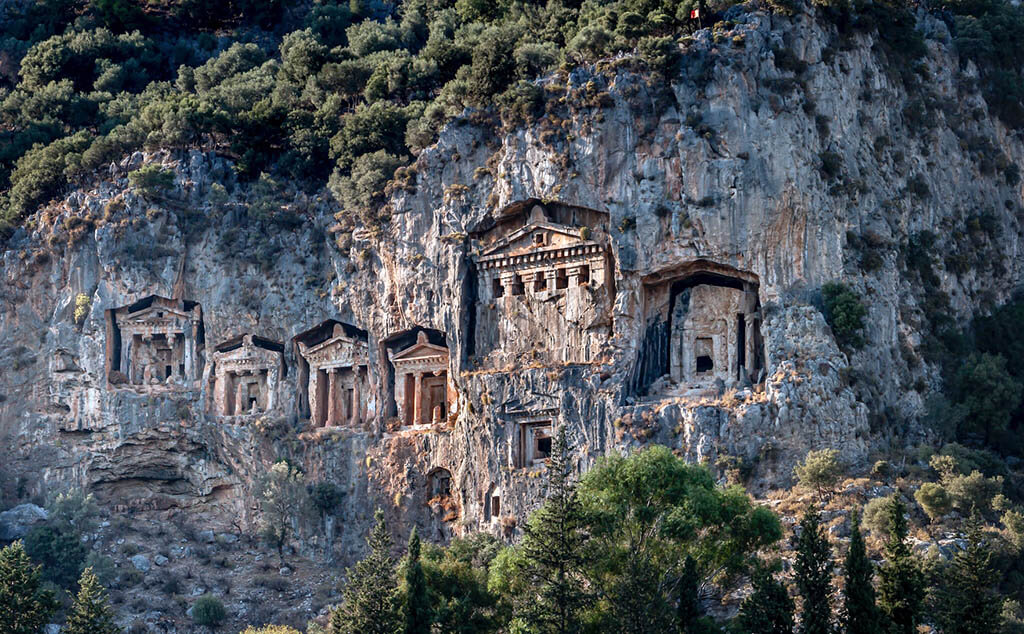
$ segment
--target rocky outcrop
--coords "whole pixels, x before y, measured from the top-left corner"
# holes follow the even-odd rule
[[[666,84],[629,70],[628,58],[543,81],[551,109],[533,124],[498,133],[465,120],[449,126],[388,198],[390,218],[384,226],[358,229],[340,252],[327,230],[338,207],[325,195],[311,196],[282,187],[272,194],[234,181],[228,160],[201,153],[133,155],[38,213],[3,254],[0,432],[10,439],[9,471],[28,477],[30,494],[78,483],[120,509],[159,514],[183,508],[213,528],[254,524],[254,483],[276,457],[301,463],[310,482],[332,480],[345,493],[335,534],[341,560],[360,552],[360,536],[378,506],[435,540],[482,528],[508,537],[541,498],[545,440],[553,426],[566,425],[582,470],[607,453],[664,442],[695,461],[738,459],[751,466],[753,488],[785,483],[794,461],[811,448],[836,447],[851,464],[863,460],[870,446],[869,418],[897,417],[913,430],[938,379],[919,352],[927,327],[922,281],[906,265],[905,252],[927,231],[935,241],[928,259],[957,318],[1006,299],[1019,282],[1020,183],[979,163],[975,142],[1019,165],[1024,145],[989,116],[942,23],[921,15],[928,34],[927,83],[908,82],[896,67],[910,63],[865,35],[845,36],[805,15],[791,19],[745,9],[724,29],[701,31],[686,42],[681,71]],[[869,311],[863,349],[841,351],[817,306],[817,288],[838,279],[858,290]],[[216,346],[254,336],[273,343],[285,362],[269,381],[259,377],[274,365],[233,366],[234,378],[210,374]],[[732,313],[699,332],[686,330],[682,298],[701,285],[736,290]],[[448,350],[448,375],[413,371],[398,391],[391,356],[420,340]],[[179,311],[177,326],[121,328],[114,314],[139,314],[140,299]],[[175,171],[174,188],[149,194],[131,189],[126,174],[151,161]],[[366,350],[308,363],[302,355],[332,337],[366,342]],[[970,267],[952,268],[937,253],[983,255]],[[397,414],[420,403],[419,425],[404,424]],[[669,370],[681,358],[695,362],[680,382]],[[322,407],[327,426],[309,425],[310,410]],[[317,528],[301,531],[311,549]],[[145,363],[134,379],[127,365]]]

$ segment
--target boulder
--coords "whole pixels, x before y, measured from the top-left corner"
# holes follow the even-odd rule
[[[47,520],[48,516],[46,510],[34,504],[22,504],[0,513],[0,542],[8,542],[23,538],[34,526]]]
[[[131,562],[136,569],[144,573],[149,571],[151,567],[151,564],[148,558],[145,555],[139,554],[130,558]]]

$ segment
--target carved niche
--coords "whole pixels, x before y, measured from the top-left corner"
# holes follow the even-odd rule
[[[304,366],[299,378],[305,389],[300,389],[300,396],[305,402],[301,404],[313,427],[346,426],[357,427],[367,420],[366,397],[369,393],[368,359],[368,345],[365,331],[343,323],[330,320],[295,337],[295,343]]]
[[[762,315],[759,301],[757,276],[708,261],[695,261],[673,270],[653,274],[644,281],[644,300],[647,324],[631,382],[635,393],[706,389],[718,385],[722,387],[741,387],[759,384],[765,379],[764,346],[761,334]]]
[[[227,341],[217,346],[212,356],[214,381],[213,398],[213,414],[220,416],[243,416],[261,414],[274,410],[278,407],[277,398],[279,382],[284,372],[283,344],[249,334],[245,334]]]
[[[197,386],[202,374],[203,329],[201,308],[198,303],[177,299],[170,299],[153,295],[131,305],[107,311],[107,374],[110,385],[130,387],[136,386],[151,389],[185,389]]]
[[[476,253],[473,259],[476,273],[476,297],[470,351],[484,367],[501,367],[523,359],[552,363],[585,363],[592,360],[610,335],[612,301],[614,292],[612,267],[607,244],[607,215],[597,211],[559,205],[547,206],[531,201],[500,214],[493,227],[476,234]]]
[[[456,393],[448,378],[449,352],[447,347],[429,343],[426,331],[420,331],[414,344],[400,351],[390,353],[390,359],[394,369],[394,394],[399,418],[405,426],[436,424],[446,421],[452,412],[452,406],[456,399]]]

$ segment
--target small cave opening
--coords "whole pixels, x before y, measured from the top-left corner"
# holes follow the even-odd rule
[[[714,368],[714,363],[711,357],[706,355],[701,355],[696,358],[696,372],[698,373],[711,372]]]

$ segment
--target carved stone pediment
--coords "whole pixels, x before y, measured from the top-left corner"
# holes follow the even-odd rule
[[[325,341],[312,346],[299,345],[300,352],[310,366],[322,369],[340,368],[367,365],[367,343],[342,335],[335,335]]]
[[[262,345],[250,335],[245,335],[240,346],[224,351],[218,351],[213,354],[218,372],[228,372],[243,373],[269,369],[280,364],[282,344],[274,342],[279,349],[274,349]]]
[[[389,356],[396,368],[400,367],[404,370],[415,370],[436,368],[441,369],[447,368],[449,356],[448,347],[429,343],[425,333],[421,332],[416,343],[405,349]]]
[[[185,311],[161,306],[151,306],[133,313],[118,315],[117,320],[118,327],[127,332],[141,331],[146,330],[154,332],[180,331],[184,323],[188,323],[194,319],[193,315]]]

